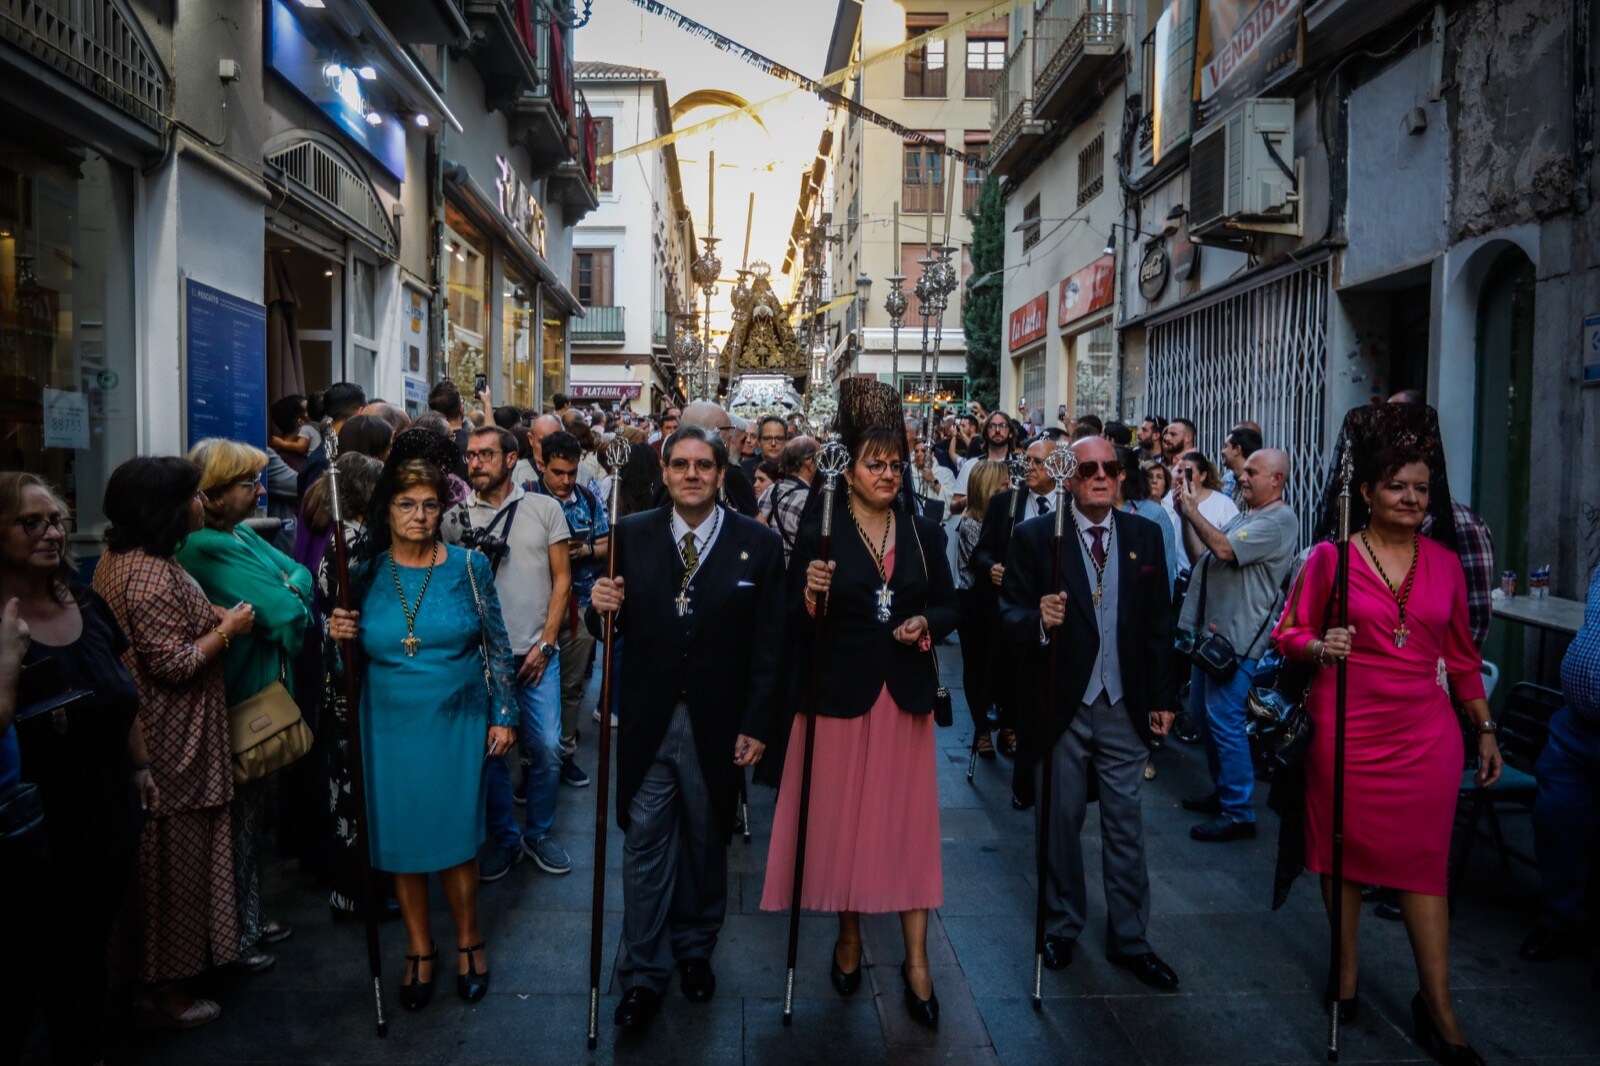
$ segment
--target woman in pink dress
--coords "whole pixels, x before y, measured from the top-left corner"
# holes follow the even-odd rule
[[[1419,533],[1429,509],[1431,473],[1426,455],[1416,446],[1390,444],[1356,460],[1360,492],[1349,545],[1349,626],[1329,627],[1339,546],[1331,541],[1315,546],[1273,636],[1282,655],[1324,666],[1348,659],[1340,1009],[1342,1019],[1355,1015],[1361,885],[1378,884],[1397,889],[1421,984],[1411,1007],[1419,1044],[1442,1063],[1478,1063],[1482,1061],[1464,1042],[1448,993],[1447,856],[1463,763],[1462,735],[1451,699],[1463,705],[1478,737],[1480,786],[1494,782],[1502,766],[1481,678],[1481,661],[1469,631],[1465,576],[1454,550]],[[1324,902],[1331,908],[1331,839],[1335,717],[1335,670],[1319,671],[1306,696],[1314,734],[1306,765],[1306,866],[1322,876]]]
[[[832,980],[839,994],[850,996],[860,985],[862,950],[859,914],[899,912],[905,944],[905,1000],[914,1020],[936,1027],[939,1013],[926,951],[928,910],[943,903],[933,706],[938,673],[931,646],[955,628],[957,617],[954,587],[936,524],[909,513],[899,501],[905,471],[903,431],[897,428],[866,428],[851,445],[852,457],[835,509],[831,562],[819,560],[819,522],[803,522],[790,564],[790,584],[801,633],[809,630],[811,615],[824,600],[827,622],[815,735],[802,907],[839,913],[839,935],[832,958]],[[795,715],[778,798],[761,907],[766,911],[790,908],[806,716]]]

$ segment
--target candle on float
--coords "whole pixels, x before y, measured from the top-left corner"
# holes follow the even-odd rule
[[[714,151],[710,151],[709,155],[708,172],[708,198],[707,221],[707,236],[711,236],[714,231],[714,200],[715,172],[716,164]]]
[[[751,231],[753,224],[753,212],[755,195],[752,190],[748,199],[746,231],[742,261],[742,268],[748,268],[749,261],[748,257]]]
[[[955,183],[948,164],[948,159],[946,159],[942,168],[946,181],[946,197],[944,217],[943,244],[948,246],[950,234]]]
[[[898,274],[901,260],[900,241],[900,201],[896,200],[893,205],[893,259],[895,264],[894,273]]]

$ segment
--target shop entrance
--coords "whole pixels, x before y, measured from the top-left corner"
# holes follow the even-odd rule
[[[342,377],[340,329],[342,319],[343,268],[336,259],[269,234],[265,262],[265,291],[268,308],[268,393],[269,403],[289,394],[317,395]]]

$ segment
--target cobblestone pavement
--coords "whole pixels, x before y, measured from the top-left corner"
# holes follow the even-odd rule
[[[964,779],[969,731],[957,687],[956,727],[940,731],[940,788],[946,902],[930,923],[930,948],[943,1015],[937,1035],[913,1027],[900,1004],[898,923],[892,916],[867,923],[868,984],[850,1001],[835,996],[826,977],[835,924],[828,915],[804,917],[794,1026],[780,1026],[787,916],[758,911],[773,793],[752,789],[754,840],[731,845],[729,915],[715,959],[718,995],[709,1005],[690,1005],[673,989],[647,1036],[621,1035],[609,1022],[617,997],[606,958],[600,1051],[584,1046],[595,789],[561,789],[557,831],[575,861],[570,876],[548,877],[527,861],[481,895],[494,982],[489,997],[471,1008],[455,998],[446,968],[434,1003],[418,1015],[393,1010],[390,1035],[373,1035],[360,924],[331,924],[324,890],[283,862],[270,877],[269,912],[295,923],[295,936],[275,947],[277,966],[261,976],[213,978],[202,985],[224,1005],[222,1019],[195,1032],[129,1035],[112,1063],[586,1063],[946,1063],[1266,1063],[1322,1061],[1325,1024],[1319,1001],[1326,960],[1326,927],[1312,880],[1302,878],[1283,911],[1268,910],[1276,822],[1258,795],[1264,831],[1258,840],[1205,846],[1189,840],[1180,797],[1208,790],[1201,749],[1172,742],[1156,758],[1159,776],[1147,785],[1144,806],[1153,899],[1151,944],[1181,975],[1178,993],[1156,994],[1105,962],[1097,825],[1092,814],[1084,831],[1092,916],[1072,967],[1047,976],[1043,1012],[1028,1003],[1034,888],[1030,815],[1010,809],[1010,761],[980,762],[973,786]],[[1600,1062],[1600,996],[1591,985],[1593,956],[1534,967],[1514,954],[1534,912],[1535,874],[1515,861],[1505,870],[1486,841],[1478,846],[1457,907],[1452,942],[1454,993],[1467,1036],[1489,1061]],[[1344,1033],[1344,1062],[1402,1062],[1423,1058],[1409,1034],[1408,1006],[1416,981],[1402,926],[1371,918],[1363,918],[1362,1014]],[[610,951],[620,926],[620,840],[608,834],[606,940]],[[396,923],[382,926],[388,996],[394,1004],[404,937]],[[449,921],[436,891],[434,931],[449,958]],[[593,771],[596,731],[586,729],[579,763]],[[959,685],[959,657],[953,644],[942,659],[952,685]],[[1526,847],[1526,818],[1510,818],[1507,832]]]

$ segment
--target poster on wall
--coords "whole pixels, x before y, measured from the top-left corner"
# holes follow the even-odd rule
[[[1303,58],[1302,0],[1199,0],[1193,92],[1197,125],[1201,125],[1239,100],[1261,96],[1300,69]]]
[[[222,437],[266,448],[266,307],[186,278],[184,282],[184,353],[186,400],[186,448],[209,437]]]
[[[1147,116],[1148,128],[1141,128],[1139,143],[1140,163],[1152,168],[1190,137],[1192,113],[1192,91],[1195,57],[1195,15],[1197,0],[1172,0],[1158,18],[1145,53],[1153,68],[1146,75],[1151,97]]]

